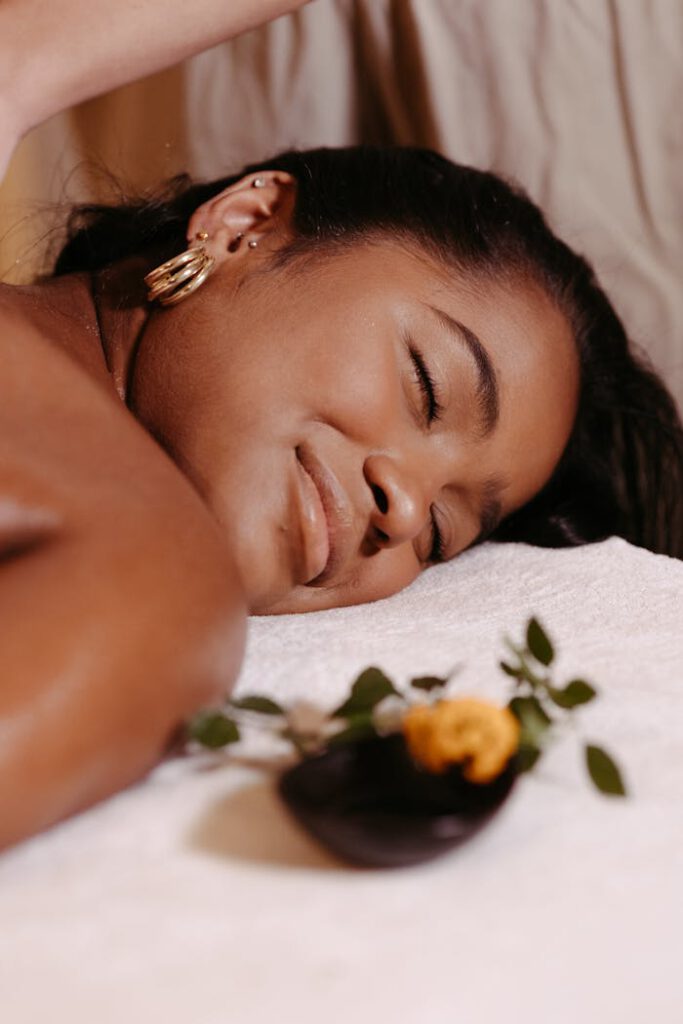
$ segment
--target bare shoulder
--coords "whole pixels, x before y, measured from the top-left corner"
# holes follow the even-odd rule
[[[0,496],[52,513],[52,519],[104,531],[116,522],[119,530],[127,509],[141,521],[156,520],[156,529],[163,532],[164,524],[198,534],[220,546],[220,539],[205,507],[184,476],[129,412],[104,374],[98,375],[51,339],[10,304],[0,302]]]
[[[0,800],[0,847],[46,826],[134,780],[155,763],[184,717],[229,689],[240,667],[246,615],[242,589],[224,539],[213,519],[188,481],[110,390],[11,308],[0,308],[0,771],[15,782]]]
[[[135,419],[116,394],[42,334],[13,309],[0,308],[0,502],[6,513],[0,517],[0,537],[25,515],[30,523],[56,537],[96,541],[100,548],[118,552],[129,547],[132,557],[168,562],[172,551],[176,572],[186,571],[185,585],[207,586],[219,566],[222,587],[238,595],[240,588],[225,541],[209,511],[184,475]]]

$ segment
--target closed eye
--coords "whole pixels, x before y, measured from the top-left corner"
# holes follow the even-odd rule
[[[442,413],[442,406],[439,400],[438,390],[421,353],[412,344],[409,349],[411,359],[414,367],[416,380],[422,394],[425,418],[428,425],[439,419]]]

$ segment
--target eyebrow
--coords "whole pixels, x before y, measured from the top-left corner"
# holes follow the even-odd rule
[[[493,365],[484,345],[472,330],[437,307],[431,305],[427,306],[458,343],[465,346],[473,358],[477,368],[478,380],[477,394],[484,427],[482,436],[487,438],[497,425],[499,417],[499,390],[497,378]]]

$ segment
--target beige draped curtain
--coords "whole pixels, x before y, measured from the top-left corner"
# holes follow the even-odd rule
[[[683,116],[683,4],[678,0],[318,0],[304,10],[207,52],[182,65],[61,114],[29,135],[18,148],[0,192],[0,273],[5,280],[23,281],[45,266],[45,253],[56,244],[61,211],[74,201],[111,195],[113,175],[125,190],[143,190],[184,169],[199,177],[218,176],[286,147],[377,142],[430,144],[454,159],[499,171],[518,180],[544,208],[559,233],[592,259],[634,337],[645,346],[683,405],[683,358],[680,336],[683,313]]]

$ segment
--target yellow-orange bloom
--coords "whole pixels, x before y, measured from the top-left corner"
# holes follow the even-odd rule
[[[474,697],[440,701],[433,705],[417,705],[408,710],[403,719],[402,728],[410,754],[420,764],[430,771],[440,774],[453,764],[462,764],[464,777],[474,783],[488,783],[498,776],[517,749],[519,740],[519,722],[510,710]]]

